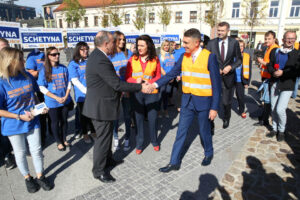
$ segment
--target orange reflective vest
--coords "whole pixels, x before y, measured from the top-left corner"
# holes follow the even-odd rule
[[[243,76],[245,79],[249,79],[250,67],[250,56],[249,54],[244,52],[243,55]]]
[[[148,61],[145,69],[144,72],[143,72],[141,64],[139,59],[135,56],[133,56],[132,61],[132,78],[136,79],[141,78],[148,81],[152,79],[153,79],[154,76],[156,71],[157,65],[156,59],[154,59],[150,61]],[[158,90],[156,89],[151,93],[154,94],[158,93]]]
[[[208,63],[210,52],[209,50],[203,49],[197,58],[194,63],[193,63],[191,54],[189,54],[185,53],[183,57],[182,66],[182,89],[183,93],[187,93],[192,94],[198,96],[212,96],[212,86],[210,77],[210,73],[208,69]]]
[[[280,47],[276,44],[271,45],[273,46],[268,47],[268,48],[264,56],[264,59],[263,60],[267,63],[271,62],[270,61],[270,54],[272,50],[272,49],[277,48],[278,48]],[[262,65],[261,72],[261,77],[263,78],[267,78],[267,79],[271,78],[271,74],[268,72],[267,67],[268,66]]]
[[[294,47],[296,50],[299,50],[300,42],[295,42]]]

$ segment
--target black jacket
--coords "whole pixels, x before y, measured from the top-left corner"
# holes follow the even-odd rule
[[[120,97],[122,91],[127,92],[135,92],[140,91],[142,87],[141,84],[128,83],[120,80],[120,79],[116,74],[114,67],[112,63],[107,57],[104,53],[97,48],[96,47],[89,57],[87,64],[86,73],[86,79],[87,89],[86,98],[84,103],[83,114],[88,117],[92,119],[98,120],[109,121],[118,119],[119,115]]]
[[[233,87],[235,82],[235,69],[242,64],[242,57],[238,41],[230,37],[228,37],[228,48],[225,60],[223,63],[222,61],[219,46],[219,38],[216,38],[208,42],[207,49],[213,53],[217,55],[218,64],[220,69],[224,69],[225,66],[230,65],[231,65],[232,69],[229,73],[223,76],[222,77],[222,81],[223,80],[226,87],[229,88]]]
[[[273,74],[275,71],[274,66],[276,62],[276,55],[275,57],[276,52],[276,48],[275,48],[271,51],[270,56],[270,61],[267,65],[268,70],[269,72],[272,76],[270,80],[271,84],[279,80],[278,87],[281,91],[292,91],[294,90],[296,78],[299,76],[299,72],[300,68],[299,63],[299,59],[300,53],[299,55],[299,50],[295,50],[295,49],[288,53],[288,59],[283,70],[283,74],[281,77],[277,78],[274,77]]]

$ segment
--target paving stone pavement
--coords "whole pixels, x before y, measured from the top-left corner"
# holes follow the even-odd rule
[[[69,150],[65,152],[58,152],[54,141],[50,136],[47,142],[48,146],[44,149],[45,163],[45,171],[46,175],[55,185],[54,189],[50,192],[40,191],[34,194],[28,194],[25,188],[24,181],[17,169],[7,170],[2,166],[0,169],[0,195],[0,199],[6,200],[15,199],[68,199],[85,200],[90,199],[119,200],[129,199],[144,200],[148,199],[157,200],[161,199],[165,200],[188,199],[209,199],[213,194],[217,198],[217,192],[212,192],[217,188],[222,188],[222,179],[232,164],[237,158],[241,150],[248,140],[256,131],[252,124],[254,123],[259,112],[256,100],[258,97],[255,91],[259,80],[259,74],[254,65],[253,70],[254,77],[252,82],[253,86],[248,89],[246,101],[248,113],[247,119],[243,119],[236,114],[236,109],[232,109],[232,117],[229,128],[223,130],[221,118],[215,119],[216,129],[213,141],[215,154],[211,165],[203,168],[200,164],[203,158],[203,149],[198,134],[198,128],[195,120],[190,130],[188,138],[186,142],[186,152],[183,158],[181,169],[178,171],[165,174],[158,172],[159,168],[165,166],[169,161],[172,147],[176,134],[179,116],[175,108],[170,107],[170,119],[159,119],[159,141],[161,141],[161,152],[155,152],[149,142],[149,137],[145,143],[145,149],[141,155],[136,155],[133,147],[127,152],[120,150],[114,154],[116,159],[123,159],[124,163],[112,169],[111,173],[117,179],[116,183],[108,184],[104,184],[93,178],[91,173],[92,163],[92,145],[87,145],[81,140],[75,140],[73,136],[74,132],[74,112],[70,113],[69,124],[69,138],[74,146]],[[135,146],[133,134],[131,135],[132,146]],[[28,158],[31,170],[33,169],[30,158]],[[120,133],[121,143],[123,140],[123,133]],[[123,123],[120,128],[125,128]],[[233,107],[237,105],[235,100]]]

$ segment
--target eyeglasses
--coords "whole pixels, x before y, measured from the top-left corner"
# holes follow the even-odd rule
[[[53,53],[48,55],[55,57],[56,56],[60,56],[60,53]]]
[[[297,39],[295,38],[285,38],[285,40],[293,41]]]

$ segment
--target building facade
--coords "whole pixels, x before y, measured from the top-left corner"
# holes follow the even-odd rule
[[[16,22],[16,21],[32,19],[36,17],[36,13],[35,8],[31,7],[17,5],[9,3],[0,3],[0,20],[3,21],[7,21]]]

